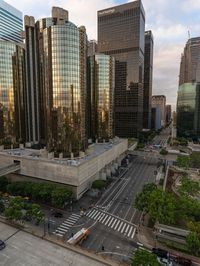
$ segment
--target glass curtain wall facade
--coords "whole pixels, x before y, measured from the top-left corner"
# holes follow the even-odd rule
[[[145,13],[141,1],[136,1],[126,4],[99,11],[98,12],[98,52],[114,56],[116,61],[115,72],[115,134],[120,137],[130,137],[137,136],[143,127],[143,86],[144,64],[144,44],[145,22]]]
[[[0,0],[0,39],[7,40],[7,41],[22,42],[21,33],[23,29],[23,23],[22,16],[22,12],[21,12],[15,8],[4,1],[2,0]]]
[[[25,59],[24,48],[16,43],[0,40],[0,144],[13,144],[25,141],[25,101],[24,95],[25,83]]]
[[[199,138],[200,134],[200,83],[185,83],[180,86],[179,86],[177,102],[177,132],[178,136],[191,137],[198,136]]]
[[[94,140],[98,139],[99,141],[108,140],[114,137],[114,100],[115,78],[115,62],[114,58],[108,55],[100,54],[96,54],[96,55],[89,57],[89,82],[88,82],[90,94],[90,107],[89,111],[90,115],[90,120],[91,128],[90,137]]]
[[[35,80],[33,77],[33,92],[39,95],[37,100],[39,116],[39,140],[46,144],[49,151],[62,152],[68,157],[72,151],[77,154],[81,150],[87,147],[87,139],[85,131],[86,125],[85,113],[86,103],[86,95],[87,39],[85,28],[83,26],[79,28],[72,23],[68,21],[68,12],[62,8],[52,7],[52,18],[44,18],[34,24],[34,34],[30,41],[32,40],[33,44],[31,48],[27,53],[27,65],[28,69],[32,68],[34,72],[30,71],[30,75],[35,72]]]
[[[153,68],[153,36],[151,31],[146,31],[145,34],[145,47],[144,66],[144,86],[143,105],[143,128],[150,129],[151,127],[151,108],[152,92],[152,88]]]
[[[69,22],[64,26],[56,25],[45,29],[43,33],[44,51],[45,85],[45,93],[47,101],[46,105],[47,115],[47,136],[48,148],[51,150],[57,150],[58,152],[79,151],[85,146],[85,131],[85,84],[81,80],[81,75],[85,75],[83,71],[84,67],[80,65],[85,63],[81,61],[81,42],[80,30],[75,25]]]
[[[188,40],[184,49],[184,51],[181,58],[180,70],[179,81],[179,85],[181,85],[185,83],[200,82],[200,37],[195,37],[197,38],[192,38]]]

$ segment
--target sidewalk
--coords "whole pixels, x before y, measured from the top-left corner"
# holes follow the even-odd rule
[[[171,249],[163,244],[157,241],[153,232],[153,230],[145,226],[140,225],[138,228],[137,238],[139,242],[143,244],[146,248],[150,249],[155,248],[160,248],[166,250],[171,254],[175,256],[179,256],[187,258],[198,264],[195,265],[200,265],[200,258],[194,256],[178,251]]]

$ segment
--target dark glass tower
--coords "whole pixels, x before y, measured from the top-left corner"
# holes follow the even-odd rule
[[[143,105],[143,128],[150,129],[151,127],[151,108],[152,90],[152,86],[153,66],[153,36],[151,31],[146,31],[145,34],[145,47],[144,66],[144,86]]]
[[[23,143],[25,140],[25,99],[24,95],[25,83],[25,61],[24,46],[8,41],[0,40],[0,104],[0,144],[6,144]]]
[[[141,2],[140,0],[99,11],[98,12],[98,51],[115,57],[116,62],[115,81],[115,134],[120,137],[130,137],[137,136],[143,127],[143,85],[144,63],[144,41],[145,19],[145,13]]]
[[[89,119],[91,127],[90,130],[90,136],[94,141],[95,139],[102,140],[108,140],[114,136],[114,130],[113,132],[114,125],[113,121],[114,109],[114,99],[115,77],[115,62],[113,57],[108,55],[102,54],[96,54],[96,55],[89,57],[89,76],[88,85],[90,93],[90,107],[88,111],[90,114],[90,119]]]

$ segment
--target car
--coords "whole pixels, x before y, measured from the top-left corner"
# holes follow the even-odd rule
[[[153,248],[152,251],[152,253],[156,254],[158,257],[162,258],[166,258],[166,260],[169,256],[169,255],[168,251],[158,248]]]
[[[1,240],[0,241],[0,250],[4,249],[6,246],[5,242]]]
[[[52,215],[57,218],[62,218],[63,216],[64,215],[60,212],[56,212]]]
[[[187,266],[191,266],[192,265],[192,261],[189,259],[185,259],[187,258],[181,257],[180,256],[175,258],[174,257],[174,262],[181,264],[179,265]]]

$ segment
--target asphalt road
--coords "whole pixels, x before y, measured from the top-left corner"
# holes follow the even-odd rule
[[[136,231],[136,226],[140,223],[141,215],[133,206],[136,195],[142,188],[145,183],[154,181],[155,177],[154,172],[157,167],[157,159],[148,157],[144,159],[144,157],[134,157],[133,162],[131,163],[127,172],[120,180],[115,182],[104,194],[97,204],[95,208],[91,210],[87,215],[88,219],[84,226],[90,230],[91,234],[82,244],[83,247],[95,250],[95,251],[100,253],[102,252],[119,259],[123,261],[129,261],[133,250],[137,247]],[[103,246],[105,250],[101,250]]]

